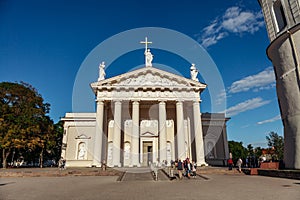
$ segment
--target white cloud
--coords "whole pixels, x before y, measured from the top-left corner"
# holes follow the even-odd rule
[[[260,125],[267,123],[270,123],[281,119],[281,117],[282,116],[278,115],[274,117],[273,118],[258,122],[256,123]]]
[[[252,89],[253,91],[257,91],[269,89],[275,86],[275,77],[274,72],[272,67],[269,67],[264,70],[265,71],[259,72],[260,73],[254,75],[248,76],[240,80],[233,82],[231,86],[230,85],[228,93],[235,93],[248,91]]]
[[[215,44],[220,40],[226,37],[231,33],[238,34],[240,35],[244,33],[254,33],[260,29],[264,25],[263,16],[261,12],[247,11],[242,10],[242,8],[234,6],[227,9],[223,15],[218,17],[209,25],[203,29],[202,33],[197,35],[198,36],[198,40],[204,47],[208,47]]]
[[[253,145],[252,146],[255,148],[258,147],[267,148],[268,146],[266,141],[255,141],[253,142],[248,143]]]
[[[251,127],[250,126],[250,124],[246,124],[248,125],[244,125],[240,127],[244,129],[245,128]]]
[[[219,105],[227,103],[226,102],[226,96],[227,98],[225,89],[223,90],[221,90],[217,96],[217,97],[215,101],[216,105]]]
[[[238,115],[240,113],[257,108],[270,103],[272,101],[266,100],[261,99],[263,98],[258,97],[256,98],[250,99],[240,103],[227,109],[226,110],[226,116],[230,117],[233,116]]]

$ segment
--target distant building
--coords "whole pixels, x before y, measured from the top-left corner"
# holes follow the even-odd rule
[[[300,65],[300,0],[258,0],[263,11],[268,34],[271,43],[267,49],[267,55],[273,64],[276,77],[276,85],[277,93],[284,129],[284,162],[286,168],[300,169]]]

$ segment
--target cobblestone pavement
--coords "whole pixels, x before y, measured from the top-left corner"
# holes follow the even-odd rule
[[[130,172],[125,173],[123,178],[122,181],[152,181],[154,180],[152,175],[151,174],[150,170],[149,172],[141,173],[128,173]]]
[[[98,200],[113,199],[131,200],[140,199],[144,200],[151,199],[185,199],[224,200],[241,199],[245,200],[250,199],[279,200],[295,200],[299,199],[300,193],[300,180],[284,179],[256,176],[220,175],[206,175],[209,179],[201,179],[197,181],[191,180],[175,181],[138,181],[118,182],[116,176],[95,176],[39,177],[13,178],[0,178],[0,200],[29,200],[40,199],[44,200],[61,199],[89,199]]]

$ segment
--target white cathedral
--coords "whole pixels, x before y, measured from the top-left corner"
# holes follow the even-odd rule
[[[64,123],[64,130],[62,150],[62,156],[66,161],[66,167],[101,167],[101,163],[105,163],[110,167],[144,167],[152,163],[167,162],[168,166],[174,159],[182,159],[189,158],[196,162],[198,166],[205,165],[226,165],[229,156],[226,129],[227,119],[224,114],[200,113],[201,94],[207,86],[199,81],[197,77],[198,72],[193,63],[190,69],[191,77],[187,78],[153,67],[152,62],[153,56],[147,46],[148,42],[146,37],[145,60],[145,67],[110,78],[105,78],[105,62],[100,63],[98,81],[90,84],[96,98],[96,113],[67,113],[63,119]]]

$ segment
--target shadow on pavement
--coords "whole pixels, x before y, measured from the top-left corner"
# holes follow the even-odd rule
[[[9,182],[7,183],[0,183],[0,187],[3,186],[10,184],[14,184],[16,182]]]

